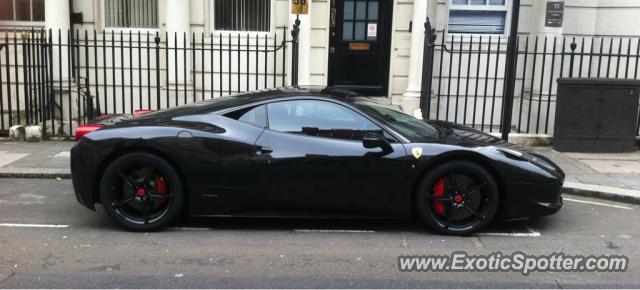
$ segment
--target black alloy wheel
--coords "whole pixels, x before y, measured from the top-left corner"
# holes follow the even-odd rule
[[[491,222],[496,214],[499,202],[499,193],[497,184],[491,174],[484,168],[474,163],[466,161],[452,161],[441,165],[427,173],[420,185],[416,197],[417,208],[423,221],[431,228],[440,233],[451,235],[467,235],[477,232]]]
[[[147,153],[130,153],[118,158],[109,165],[103,174],[100,187],[100,196],[101,202],[107,213],[118,225],[133,231],[157,231],[175,220],[179,215],[183,207],[184,198],[181,180],[172,166],[163,159],[155,155]]]

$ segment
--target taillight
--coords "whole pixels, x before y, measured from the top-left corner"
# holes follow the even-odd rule
[[[103,125],[91,124],[89,125],[84,125],[80,126],[76,129],[75,138],[76,140],[80,140],[81,137],[89,133],[97,130],[101,128],[102,126]]]
[[[137,117],[148,113],[153,112],[153,110],[149,110],[141,109],[139,110],[135,110],[134,112],[134,116]]]

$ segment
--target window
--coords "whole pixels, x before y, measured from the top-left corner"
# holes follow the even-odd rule
[[[505,30],[507,11],[506,0],[450,0],[448,31],[452,33],[496,34],[503,34]]]
[[[271,0],[214,0],[214,30],[241,31],[250,31],[265,32],[270,31],[271,15]]]
[[[409,139],[414,142],[430,142],[439,137],[439,131],[429,123],[419,120],[392,107],[379,104],[366,99],[361,99],[356,101],[356,105],[363,111],[367,112],[371,116],[385,120],[387,125]]]
[[[149,28],[154,29],[159,28],[158,19],[158,0],[104,0],[104,9],[105,27],[112,28]]]
[[[257,127],[264,128],[267,126],[266,121],[266,105],[260,105],[260,106],[243,109],[226,114],[225,116]]]
[[[43,22],[45,18],[44,11],[44,0],[0,0],[0,21],[12,21],[35,22]]]
[[[299,101],[291,101],[272,103],[267,105],[269,128],[276,131],[318,137],[353,140],[362,140],[365,134],[373,132],[383,135],[383,131],[377,126],[357,113],[343,106],[328,102],[323,101],[305,100]]]
[[[378,12],[379,4],[377,0],[359,1],[354,1],[348,0],[344,2],[342,39],[345,41],[360,40],[376,40],[377,36]]]

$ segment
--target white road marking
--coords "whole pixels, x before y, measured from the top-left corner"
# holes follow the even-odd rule
[[[70,226],[68,225],[64,225],[44,224],[31,224],[11,223],[0,223],[0,227],[16,227],[21,228],[19,227],[26,228],[66,228]]]
[[[479,233],[476,235],[483,236],[502,236],[521,237],[539,237],[542,235],[538,232],[531,232],[527,233],[519,232],[515,233],[489,232],[487,233]]]
[[[537,231],[534,230],[527,225],[523,223],[520,224],[529,232],[497,232],[479,233],[476,235],[493,236],[503,236],[522,237],[540,237],[541,233]]]
[[[58,153],[53,156],[54,157],[65,158],[69,158],[70,156],[70,151],[62,151]]]
[[[295,229],[292,231],[302,233],[375,233],[375,231],[371,230],[345,230],[325,229]]]
[[[563,200],[568,201],[579,203],[596,205],[609,207],[622,209],[633,210],[633,208],[625,206],[617,205],[610,204],[597,202],[584,200],[575,199],[567,198],[563,198]]]
[[[183,231],[208,231],[212,230],[211,228],[203,227],[170,227],[166,229],[168,230]]]
[[[525,223],[521,223],[522,226],[529,231],[529,233],[533,235],[534,236],[538,237],[541,236],[541,233],[537,231],[534,230],[526,224]]]
[[[0,200],[0,204],[17,205],[23,205],[40,204],[44,204],[44,202],[42,201],[14,201]]]

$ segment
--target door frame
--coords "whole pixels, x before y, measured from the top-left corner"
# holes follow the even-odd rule
[[[386,75],[381,78],[383,83],[383,88],[377,96],[391,97],[390,93],[393,76],[391,72],[392,56],[392,52],[394,45],[394,37],[393,33],[395,22],[395,13],[397,1],[393,0],[378,0],[381,1],[390,2],[389,7],[389,12],[388,24],[389,30],[384,37],[387,38],[386,43],[387,47],[384,51],[386,56],[383,63],[383,69]],[[339,41],[334,39],[331,34],[336,33],[336,26],[331,23],[335,21],[337,23],[338,19],[337,19],[336,1],[345,1],[343,0],[328,0],[328,6],[329,14],[328,12],[329,29],[326,52],[327,58],[327,76],[326,80],[327,86],[333,86],[331,77],[333,69],[331,47],[335,47],[334,41]],[[349,86],[344,86],[345,88],[349,88]]]

